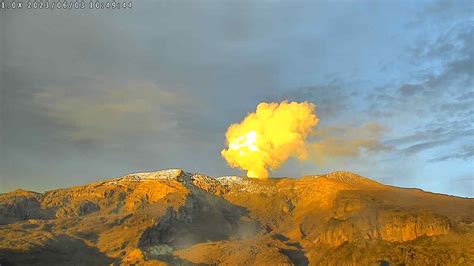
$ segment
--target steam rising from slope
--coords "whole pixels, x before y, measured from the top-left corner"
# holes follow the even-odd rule
[[[226,133],[228,148],[221,151],[222,156],[224,157],[231,167],[237,167],[247,171],[247,176],[258,178],[268,178],[268,169],[276,169],[291,157],[296,157],[299,159],[307,159],[308,155],[307,144],[307,136],[312,133],[319,120],[316,115],[315,110],[315,105],[308,102],[290,102],[284,101],[280,103],[260,103],[257,107],[256,112],[248,114],[239,124],[232,124],[228,129]]]

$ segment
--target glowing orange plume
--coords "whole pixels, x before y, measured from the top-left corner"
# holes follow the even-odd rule
[[[247,177],[264,178],[268,177],[268,169],[276,169],[292,156],[302,159],[306,159],[308,155],[306,140],[309,134],[313,131],[319,120],[316,115],[315,110],[315,105],[308,102],[290,102],[284,101],[280,103],[260,103],[257,107],[256,112],[248,114],[239,124],[232,124],[228,129],[226,133],[228,148],[221,151],[222,156],[224,157],[231,167],[237,167],[247,171]]]

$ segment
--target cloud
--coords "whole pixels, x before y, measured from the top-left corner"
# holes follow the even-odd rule
[[[467,92],[463,94],[457,98],[455,99],[463,101],[464,100],[469,100],[474,99],[474,91],[470,91],[468,92]]]
[[[284,93],[280,98],[281,100],[300,101],[308,101],[317,103],[318,107],[318,115],[324,119],[329,120],[339,115],[346,110],[350,96],[346,88],[343,87],[340,81],[335,80],[327,84],[310,86],[297,88]]]
[[[454,122],[440,125],[436,124],[429,126],[410,135],[385,140],[384,143],[397,147],[398,152],[405,156],[414,155],[427,150],[452,145],[462,141],[467,138],[474,136],[474,129],[470,129],[468,124],[466,125]],[[439,161],[435,158],[429,161]],[[451,157],[451,155],[447,155],[447,157]]]
[[[425,82],[425,95],[429,95],[432,92],[437,91],[441,93],[464,93],[468,91],[470,86],[472,88],[474,78],[472,74],[474,63],[474,48],[472,44],[474,41],[474,22],[470,21],[464,21],[456,24],[448,30],[437,37],[434,42],[428,42],[424,44],[415,58],[423,62],[430,62],[435,64],[439,70],[428,73],[424,78]]]
[[[431,149],[445,144],[450,142],[450,140],[441,140],[437,141],[429,141],[416,144],[400,150],[400,151],[406,155],[412,155],[428,149]]]
[[[366,153],[385,151],[391,150],[391,147],[382,143],[381,139],[382,139],[387,129],[377,123],[369,123],[364,125],[352,127],[348,126],[330,127],[318,129],[316,135],[317,140],[312,145],[312,155],[317,162],[323,163],[329,160],[334,160],[343,157],[358,157]]]
[[[73,141],[100,143],[108,142],[125,137],[136,137],[156,134],[162,130],[172,128],[176,125],[177,117],[187,112],[187,108],[193,105],[193,101],[187,96],[176,91],[162,90],[151,84],[135,84],[124,87],[88,90],[69,90],[49,88],[33,94],[33,103],[36,104],[40,113],[50,119],[59,126],[59,132],[62,138]]]
[[[456,159],[468,161],[466,160],[472,160],[474,157],[474,145],[464,145],[463,144],[462,149],[458,150],[453,153],[435,158],[430,160],[430,162],[436,162]]]
[[[416,84],[403,84],[399,89],[401,95],[405,97],[412,96],[422,91],[423,89],[424,88],[420,85]]]
[[[472,75],[474,63],[474,47],[471,45],[474,41],[474,23],[471,21],[462,21],[456,23],[444,31],[442,31],[433,37],[418,43],[416,47],[411,49],[410,58],[412,66],[411,75],[402,78],[396,79],[389,84],[377,90],[377,93],[368,95],[367,100],[371,101],[383,99],[382,103],[375,103],[374,106],[383,109],[388,108],[394,111],[399,111],[399,107],[404,106],[411,106],[412,110],[414,102],[418,108],[435,108],[439,102],[444,102],[448,99],[463,100],[462,95],[469,96],[474,84],[474,75]]]
[[[474,78],[472,74],[474,63],[474,50],[471,44],[474,40],[474,23],[469,20],[463,20],[452,23],[442,31],[419,42],[411,54],[413,66],[412,75],[408,77],[398,79],[383,87],[376,94],[371,94],[365,99],[372,103],[366,111],[393,123],[399,123],[408,119],[413,123],[404,125],[406,130],[397,132],[384,142],[395,147],[400,156],[407,156],[414,155],[427,150],[435,149],[438,156],[428,160],[433,161],[451,158],[456,154],[464,154],[462,144],[468,137],[473,136],[474,111],[471,91],[474,89]],[[453,149],[458,151],[453,153],[442,154]],[[400,135],[403,131],[407,135]]]

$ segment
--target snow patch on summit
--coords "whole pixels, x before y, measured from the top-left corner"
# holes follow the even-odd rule
[[[172,180],[176,179],[180,176],[185,172],[181,169],[167,169],[165,170],[156,171],[152,172],[148,172],[134,173],[119,177],[108,183],[110,183],[115,184],[119,182],[137,182],[155,180]]]

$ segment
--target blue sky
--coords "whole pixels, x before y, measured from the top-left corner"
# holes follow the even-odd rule
[[[473,8],[469,1],[383,1],[308,1],[206,1],[200,2],[136,1],[132,10],[106,10],[3,10],[0,16],[0,138],[0,193],[21,187],[39,191],[91,182],[132,172],[176,167],[212,175],[243,174],[235,169],[230,169],[219,154],[225,143],[224,133],[228,125],[239,121],[261,101],[298,100],[315,102],[320,122],[315,139],[326,145],[316,158],[303,162],[291,160],[280,169],[272,172],[273,176],[296,176],[325,173],[337,170],[350,170],[384,183],[462,196],[474,197],[474,128],[473,43],[474,29]],[[345,148],[337,152],[326,141],[335,137]]]

